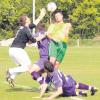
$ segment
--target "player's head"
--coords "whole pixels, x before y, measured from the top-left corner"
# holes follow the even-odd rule
[[[53,14],[56,22],[60,22],[63,21],[63,14],[61,10],[56,10]]]
[[[22,17],[21,15],[19,19],[19,23],[21,26],[25,26],[27,23],[29,25],[31,23],[30,18],[26,15],[22,15]]]
[[[44,63],[44,69],[48,72],[53,72],[54,70],[53,64],[51,62],[47,61]]]
[[[42,23],[41,23],[37,25],[36,29],[38,32],[45,31],[45,25]]]

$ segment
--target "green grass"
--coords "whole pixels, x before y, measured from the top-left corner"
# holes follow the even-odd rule
[[[63,72],[67,74],[71,74],[78,82],[81,82],[96,86],[96,87],[100,88],[100,48],[98,47],[92,47],[86,48],[88,47],[77,48],[69,47],[67,52],[66,53],[65,57],[60,67],[60,68]],[[39,96],[38,87],[39,89],[39,84],[32,80],[30,75],[28,73],[24,73],[17,76],[15,80],[15,83],[21,86],[16,86],[15,89],[10,88],[8,84],[6,84],[5,79],[5,75],[6,71],[9,67],[13,67],[16,66],[10,57],[9,58],[8,51],[8,47],[0,47],[0,100],[40,100],[38,99],[34,99],[31,97],[38,96]],[[32,47],[33,48],[26,48],[27,51],[33,63],[38,59],[38,50],[36,48]],[[100,92],[98,91],[95,96],[90,96],[90,93],[89,96],[85,98],[86,97],[77,97],[85,100],[100,100]],[[67,98],[68,97],[64,98],[57,98],[57,100],[71,100],[71,98]],[[25,87],[20,87],[22,86],[27,86]],[[32,88],[32,90],[28,89],[31,88]]]
[[[100,48],[100,39],[80,39],[80,42],[79,43],[81,47],[84,46],[93,46],[91,47],[95,46],[93,47],[99,46]],[[68,44],[71,46],[77,46],[77,40],[75,39],[69,39]]]

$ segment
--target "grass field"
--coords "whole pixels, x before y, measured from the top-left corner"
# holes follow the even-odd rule
[[[79,82],[88,83],[86,84],[94,85],[99,88],[100,88],[100,47],[79,47],[81,48],[73,47],[69,47],[63,62],[62,63],[60,67],[60,68],[64,73],[69,74],[70,74]],[[6,70],[10,67],[16,66],[15,65],[10,57],[9,58],[8,51],[8,47],[0,47],[0,100],[41,100],[39,99],[35,99],[31,97],[39,96],[38,85],[39,87],[38,83],[37,83],[31,79],[31,77],[28,73],[24,73],[17,76],[15,80],[16,86],[14,89],[10,88],[8,84],[7,84],[5,80],[5,76]],[[32,47],[33,48],[26,48],[27,51],[31,58],[33,63],[38,59],[38,50],[36,48]],[[95,96],[90,96],[90,93],[88,97],[76,97],[84,100],[100,100],[100,91],[98,91]],[[75,98],[71,98],[65,97],[67,98],[57,98],[57,100],[76,100]]]

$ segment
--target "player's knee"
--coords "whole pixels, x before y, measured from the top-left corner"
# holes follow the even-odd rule
[[[55,66],[55,68],[59,68],[60,64],[60,62],[56,61]]]
[[[37,80],[37,77],[35,76],[32,78],[35,80]]]
[[[56,62],[56,58],[54,57],[50,57],[50,61],[54,66]]]
[[[36,80],[40,77],[39,73],[34,71],[35,72],[32,72],[33,79]]]

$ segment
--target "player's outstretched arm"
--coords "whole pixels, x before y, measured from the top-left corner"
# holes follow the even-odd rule
[[[48,29],[45,33],[40,35],[37,37],[36,36],[36,41],[40,41],[41,40],[47,36],[49,38],[51,38],[51,34],[52,26],[51,24]]]
[[[56,92],[54,92],[51,96],[47,98],[43,98],[43,100],[52,100],[57,97],[63,93],[62,87],[59,87]]]
[[[40,41],[41,40],[47,36],[46,32],[43,34],[42,34],[35,38],[37,40],[35,41]]]
[[[42,8],[40,11],[40,15],[39,16],[33,23],[36,25],[41,21],[44,16],[45,16],[46,12],[45,8]]]
[[[43,97],[47,88],[48,84],[45,83],[41,85],[41,92],[40,97]]]

